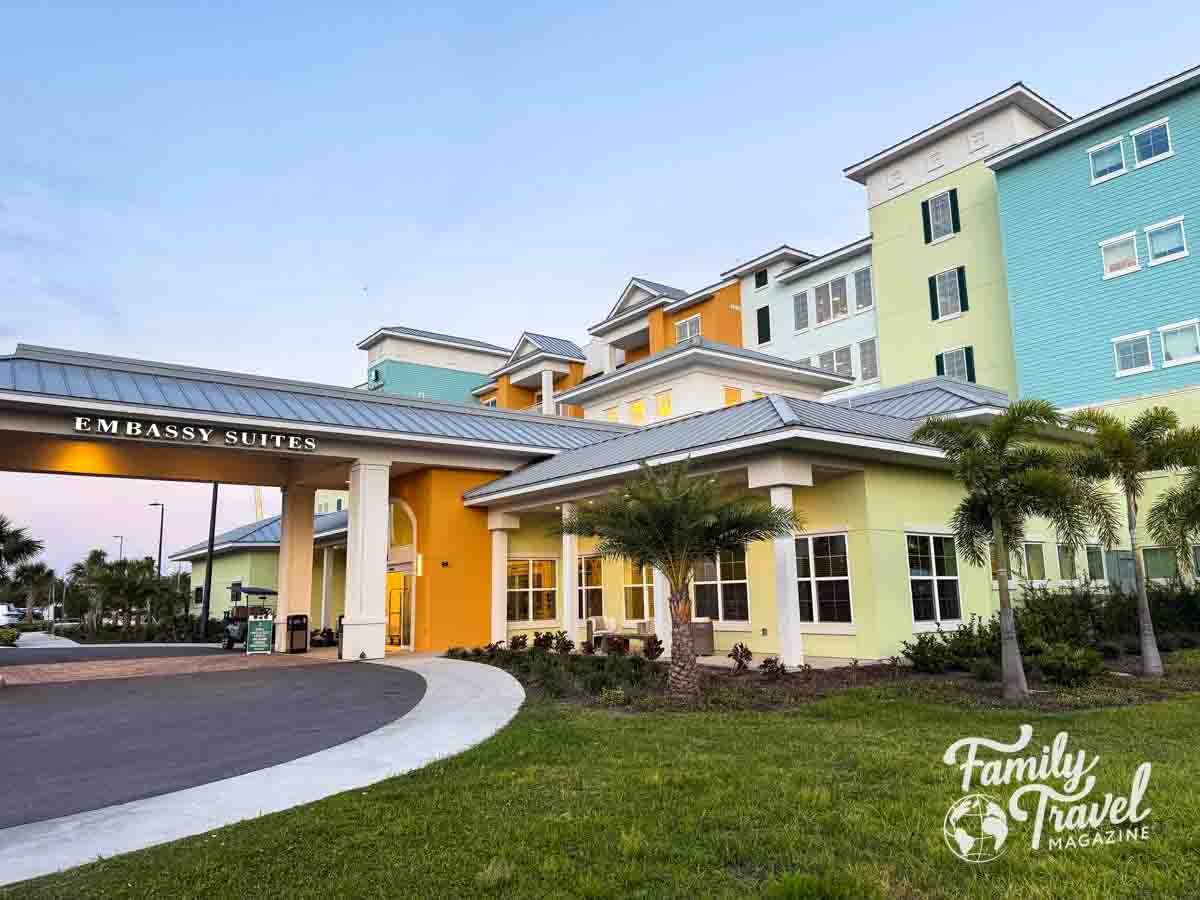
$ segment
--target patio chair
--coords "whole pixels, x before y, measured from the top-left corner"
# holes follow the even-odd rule
[[[586,619],[587,640],[594,648],[598,648],[605,635],[617,633],[615,618],[602,616],[591,616]]]

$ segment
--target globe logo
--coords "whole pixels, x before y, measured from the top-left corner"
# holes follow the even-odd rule
[[[946,844],[957,857],[969,863],[986,863],[994,860],[1003,854],[1009,831],[1007,816],[1002,806],[985,794],[970,794],[954,802],[946,814],[943,830]]]

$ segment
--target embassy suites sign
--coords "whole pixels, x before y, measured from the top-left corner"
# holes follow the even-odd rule
[[[268,431],[217,428],[150,421],[138,419],[76,416],[74,420],[74,431],[78,433],[192,444],[212,445],[215,437],[218,446],[312,452],[317,450],[316,439]]]

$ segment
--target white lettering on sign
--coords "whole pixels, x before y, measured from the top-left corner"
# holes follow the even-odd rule
[[[81,433],[118,436],[164,441],[209,444],[214,436],[214,429],[200,426],[180,425],[132,419],[76,416],[74,420],[74,431]],[[271,432],[231,429],[223,432],[222,445],[230,447],[237,447],[312,452],[317,450],[317,444],[314,438]]]

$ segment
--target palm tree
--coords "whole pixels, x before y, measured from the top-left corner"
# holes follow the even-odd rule
[[[40,596],[49,589],[56,579],[55,573],[42,562],[27,562],[20,565],[14,570],[14,582],[26,593],[26,623],[33,623],[33,611]]]
[[[7,579],[9,567],[17,566],[38,556],[44,548],[43,543],[30,537],[27,529],[15,527],[7,517],[0,513],[0,580]]]
[[[985,426],[955,419],[930,418],[915,431],[913,440],[934,445],[945,453],[956,479],[967,489],[950,520],[956,543],[971,564],[987,565],[990,547],[994,544],[1000,600],[1001,660],[1005,698],[1017,701],[1029,695],[1016,632],[1009,586],[1010,549],[1023,542],[1025,522],[1038,515],[1051,521],[1061,542],[1075,548],[1085,545],[1089,529],[1094,526],[1105,547],[1117,543],[1117,516],[1114,499],[1102,489],[1099,482],[1071,468],[1069,452],[1033,442],[1048,430],[1062,427],[1062,417],[1051,403],[1039,400],[1019,400]]]
[[[148,557],[141,560],[129,560],[125,559],[107,563],[98,578],[98,587],[107,604],[123,611],[124,627],[126,631],[130,628],[133,610],[147,608],[158,588],[158,579],[154,560]]]
[[[107,551],[97,548],[90,551],[84,559],[72,565],[68,571],[68,577],[72,584],[84,592],[87,598],[87,617],[90,627],[94,633],[99,623],[102,611],[99,579],[107,564]]]
[[[665,576],[670,586],[669,607],[672,625],[672,643],[669,682],[671,692],[679,698],[694,698],[700,690],[692,632],[689,588],[695,564],[743,548],[745,544],[790,534],[800,524],[794,510],[774,506],[767,500],[745,491],[725,492],[714,476],[691,477],[686,462],[652,467],[643,464],[639,473],[617,489],[566,517],[555,532],[598,538],[597,551],[607,559],[628,560],[636,567],[652,566]]]
[[[1128,423],[1103,410],[1085,409],[1075,413],[1067,420],[1070,427],[1090,432],[1094,439],[1090,446],[1076,452],[1076,465],[1086,476],[1112,478],[1124,494],[1127,525],[1134,565],[1137,608],[1143,676],[1162,677],[1163,671],[1148,601],[1144,565],[1137,539],[1138,502],[1143,493],[1146,474],[1153,471],[1172,470],[1194,464],[1200,457],[1200,429],[1180,427],[1178,416],[1169,408],[1156,406],[1143,411]],[[1161,515],[1156,523],[1165,528]]]

